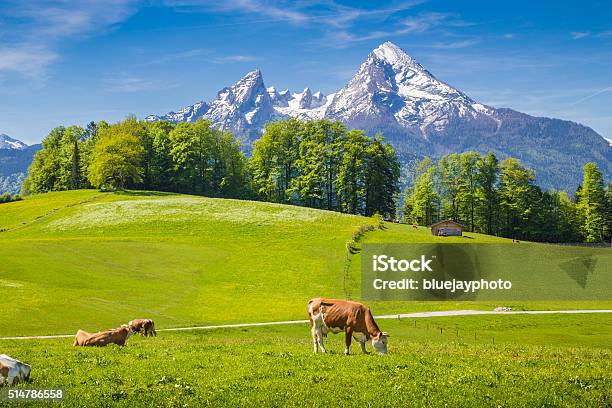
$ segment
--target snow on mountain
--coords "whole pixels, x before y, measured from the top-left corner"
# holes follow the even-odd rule
[[[166,120],[174,123],[195,121],[201,117],[210,120],[216,128],[230,130],[243,139],[249,141],[258,137],[268,121],[292,116],[306,120],[323,118],[326,110],[334,95],[325,96],[319,90],[313,94],[309,88],[300,93],[292,93],[288,90],[278,92],[274,86],[266,88],[260,70],[255,70],[248,73],[233,85],[222,89],[217,94],[216,98],[208,104],[201,102],[186,107],[176,112],[170,112],[162,116],[153,115],[147,116],[144,120],[153,121]]]
[[[21,150],[25,149],[28,145],[24,143],[5,134],[0,134],[0,149],[14,149]]]
[[[152,121],[165,120],[173,123],[184,122],[193,122],[204,115],[207,111],[209,107],[204,101],[200,101],[192,105],[186,107],[182,109],[177,112],[170,112],[162,116],[150,115],[145,118],[145,120],[154,122]]]
[[[214,127],[225,130],[230,130],[244,141],[249,142],[258,137],[261,131],[267,122],[279,117],[274,109],[271,96],[265,86],[262,75],[258,69],[248,73],[233,85],[222,89],[218,92],[215,99],[208,104],[201,102],[184,108],[178,112],[171,112],[161,116],[153,115],[147,116],[145,120],[152,121],[167,120],[174,123],[181,122],[192,122],[202,117],[211,121]],[[272,90],[272,94],[281,99],[286,95],[281,95]]]
[[[394,127],[427,138],[430,131],[443,131],[456,120],[488,120],[494,126],[493,109],[477,103],[460,91],[437,79],[421,65],[392,43],[386,42],[369,54],[357,73],[344,88],[340,90],[326,112],[326,117],[340,120],[352,127]]]
[[[241,139],[247,152],[269,121],[290,117],[306,120],[326,118],[341,121],[349,128],[359,128],[371,135],[381,131],[392,144],[405,164],[425,156],[437,156],[450,152],[477,151],[482,153],[492,151],[502,159],[508,156],[517,157],[526,165],[534,169],[542,185],[546,187],[566,188],[579,182],[581,166],[589,160],[598,163],[606,175],[612,175],[612,144],[588,127],[569,121],[535,117],[505,108],[495,108],[478,103],[461,91],[438,79],[399,47],[390,42],[385,42],[371,52],[355,74],[344,87],[335,93],[327,95],[306,88],[302,92],[278,91],[274,86],[266,87],[261,72],[256,70],[250,72],[233,85],[219,91],[215,99],[208,104],[202,102],[162,116],[148,116],[146,120],[194,121],[201,117],[209,119],[216,128],[230,130]]]
[[[239,135],[258,136],[265,123],[273,119],[275,114],[270,96],[265,86],[262,75],[258,69],[250,72],[232,86],[224,88],[217,93],[216,99],[211,102],[209,109],[204,116],[212,122],[213,126],[224,129],[231,129],[234,133]]]
[[[333,100],[334,94],[326,96],[319,91],[312,93],[309,88],[305,88],[303,92],[286,95],[282,101],[274,104],[274,109],[282,116],[289,116],[304,120],[322,119],[325,115],[326,110],[332,100]]]

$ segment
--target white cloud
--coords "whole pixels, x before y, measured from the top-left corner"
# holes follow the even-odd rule
[[[480,43],[482,41],[478,38],[472,38],[474,39],[469,39],[447,43],[442,43],[438,42],[433,45],[433,48],[440,49],[455,49],[466,48]]]
[[[152,91],[156,91],[164,89],[168,89],[176,86],[176,84],[166,83],[162,83],[158,81],[146,79],[139,76],[126,73],[118,73],[118,74],[107,76],[103,81],[104,89],[108,92],[130,93],[135,92]]]
[[[582,32],[574,31],[576,32],[571,32],[570,34],[572,38],[572,39],[576,40],[584,38],[589,36],[590,34],[590,32]]]
[[[0,11],[0,20],[4,20],[7,29],[3,30],[3,35],[0,39],[0,73],[20,73],[33,78],[44,79],[49,66],[60,58],[59,45],[67,39],[81,39],[97,33],[107,31],[126,19],[135,11],[136,0],[88,0],[84,1],[70,0],[57,1],[45,0],[30,2],[15,0],[3,1]]]
[[[450,13],[428,12],[424,12],[416,15],[404,18],[394,24],[388,24],[389,29],[383,30],[375,30],[363,33],[346,30],[331,32],[321,40],[316,43],[320,45],[335,48],[344,48],[354,43],[373,40],[388,39],[400,36],[411,35],[422,35],[436,30],[441,31],[443,35],[450,35],[447,31],[449,27],[466,27],[475,24],[457,18],[457,15]],[[438,43],[433,46],[435,48],[465,48],[482,41],[477,38],[469,39],[447,43]]]
[[[229,55],[231,56],[219,57],[214,59],[213,62],[220,63],[242,62],[251,62],[257,60],[257,58],[252,56],[246,55]]]
[[[263,23],[283,21],[298,25],[318,24],[323,27],[346,28],[362,18],[369,21],[381,21],[394,14],[414,7],[428,0],[406,0],[398,2],[387,8],[368,9],[345,5],[332,0],[298,1],[244,0],[228,0],[222,1],[200,0],[165,0],[164,4],[178,11],[187,12],[208,12],[234,14],[240,14],[247,17],[246,22],[235,22],[222,25],[241,25],[251,23]],[[254,14],[265,19],[253,19]]]
[[[166,64],[187,59],[197,59],[208,62],[217,64],[249,62],[256,61],[257,57],[246,55],[212,56],[210,51],[202,48],[197,48],[163,55],[150,61],[146,62],[140,65],[157,65]]]
[[[253,0],[227,0],[223,1],[209,0],[166,0],[164,3],[169,6],[186,11],[210,10],[223,13],[237,12],[262,15],[277,20],[285,20],[296,23],[301,23],[309,20],[308,14],[300,11],[290,5],[276,2]]]
[[[46,68],[58,58],[57,53],[42,46],[38,46],[30,44],[24,44],[14,47],[8,47],[0,45],[0,74],[5,73],[22,74],[29,77],[36,78],[42,78],[46,72]]]
[[[450,15],[445,13],[431,12],[423,13],[419,15],[406,18],[400,24],[404,27],[399,30],[399,32],[404,34],[409,33],[424,33],[441,24],[448,19]]]

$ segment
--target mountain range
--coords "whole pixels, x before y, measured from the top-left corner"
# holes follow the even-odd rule
[[[215,127],[232,131],[241,141],[246,151],[250,151],[253,142],[259,138],[266,124],[271,121],[289,117],[304,119],[318,119],[325,118],[342,121],[347,127],[363,129],[370,135],[380,132],[395,148],[406,168],[425,156],[438,157],[446,153],[470,151],[495,152],[500,159],[510,156],[518,158],[527,166],[535,170],[538,183],[545,188],[572,190],[581,182],[581,167],[588,161],[597,162],[608,180],[612,175],[612,148],[609,142],[589,127],[570,121],[532,116],[507,108],[496,108],[479,103],[461,91],[440,80],[392,42],[385,42],[371,52],[355,74],[343,88],[334,93],[326,95],[307,88],[301,92],[279,91],[274,87],[266,87],[262,73],[258,70],[251,71],[233,85],[220,90],[211,102],[201,101],[175,112],[146,116],[147,121],[191,122],[201,117],[210,120]]]
[[[21,189],[21,185],[26,174],[27,170],[33,159],[34,154],[41,149],[41,145],[37,144],[30,146],[5,134],[0,134],[0,194],[7,192],[14,194],[18,194]]]

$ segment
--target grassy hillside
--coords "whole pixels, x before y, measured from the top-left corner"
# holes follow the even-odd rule
[[[152,317],[159,327],[299,319],[305,318],[305,303],[313,296],[345,297],[345,286],[350,294],[358,294],[360,258],[354,255],[345,278],[345,244],[358,226],[375,223],[371,219],[311,209],[266,203],[217,199],[152,192],[103,193],[86,190],[37,195],[18,202],[0,205],[0,297],[10,304],[0,320],[0,334],[12,335],[72,333],[79,328],[91,331],[115,326],[136,317]],[[477,234],[466,234],[472,238],[434,237],[424,228],[415,230],[411,226],[388,224],[386,229],[369,232],[362,242],[443,242],[502,243],[508,240]],[[499,305],[494,302],[373,302],[374,313],[408,312],[421,310],[471,308],[490,309]],[[612,307],[612,302],[523,302],[510,305],[519,308],[539,308]]]
[[[127,347],[73,348],[72,339],[0,340],[0,350],[33,366],[32,382],[19,387],[62,388],[66,391],[66,406],[231,406],[303,406],[334,405],[428,406],[605,406],[611,400],[610,353],[612,315],[516,315],[378,320],[382,329],[391,333],[388,356],[360,355],[353,344],[354,356],[343,356],[343,335],[327,337],[326,344],[331,354],[314,356],[307,324],[284,326],[184,332],[160,332],[156,338],[130,338]],[[372,219],[283,205],[147,192],[102,193],[94,191],[76,191],[28,197],[23,201],[0,205],[0,295],[5,305],[0,322],[0,336],[72,333],[79,328],[92,331],[116,326],[138,316],[155,318],[158,328],[208,324],[305,319],[305,302],[312,296],[344,297],[346,291],[359,294],[360,256],[354,255],[345,269],[346,243],[359,225],[376,224]],[[504,239],[469,233],[467,238],[433,237],[426,228],[390,224],[368,233],[360,243],[509,243]],[[489,301],[449,301],[445,302],[370,302],[375,314],[446,309],[491,309],[499,304]],[[530,301],[505,304],[517,308],[612,308],[611,301]],[[540,277],[541,282],[552,282],[556,277]]]
[[[607,315],[564,316],[488,316],[426,319],[410,320],[378,321],[382,328],[391,332],[388,356],[361,355],[353,344],[354,356],[343,356],[343,336],[330,335],[326,340],[329,355],[313,355],[307,326],[303,325],[187,332],[180,333],[160,332],[157,338],[131,338],[127,347],[73,348],[70,340],[0,341],[0,349],[32,364],[32,386],[46,388],[62,387],[66,392],[66,406],[74,407],[107,405],[120,406],[258,406],[463,406],[467,407],[488,406],[609,406],[612,386],[610,349],[612,317]]]
[[[0,206],[0,228],[8,229],[0,234],[0,259],[4,260],[0,274],[0,296],[13,305],[0,322],[0,334],[19,334],[71,332],[80,327],[93,330],[116,324],[138,316],[152,316],[161,326],[170,326],[226,322],[275,320],[303,316],[304,305],[311,294],[326,293],[332,296],[341,296],[345,242],[355,227],[372,220],[352,216],[281,205],[155,193],[99,193],[92,190],[41,195]]]

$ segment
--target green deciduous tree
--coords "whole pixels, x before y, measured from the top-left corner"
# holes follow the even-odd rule
[[[426,158],[417,164],[415,171],[413,186],[411,190],[411,194],[408,200],[410,208],[410,220],[416,224],[425,225],[429,225],[437,221],[438,215],[437,207],[439,198],[437,191],[437,168],[430,158]]]
[[[525,239],[523,229],[528,226],[528,221],[532,213],[532,207],[529,200],[534,197],[534,187],[533,183],[535,179],[533,171],[522,166],[519,160],[512,158],[508,158],[501,163],[500,186],[499,197],[500,195],[500,204],[505,216],[505,236],[513,238]]]
[[[129,188],[142,181],[142,160],[144,151],[139,134],[143,131],[142,125],[137,122],[135,118],[129,118],[124,121],[99,130],[98,140],[93,149],[88,178],[91,184],[95,187],[101,188],[118,189]]]
[[[475,152],[466,152],[461,155],[461,160],[459,193],[458,197],[461,219],[466,222],[470,231],[475,231],[475,222],[476,212],[478,205],[478,163],[480,159],[480,155]]]
[[[494,153],[489,153],[480,158],[477,164],[477,174],[476,178],[478,202],[479,204],[477,213],[479,214],[480,223],[482,226],[481,231],[491,235],[496,231],[495,219],[498,203],[498,191],[497,187],[499,172],[499,163]]]

